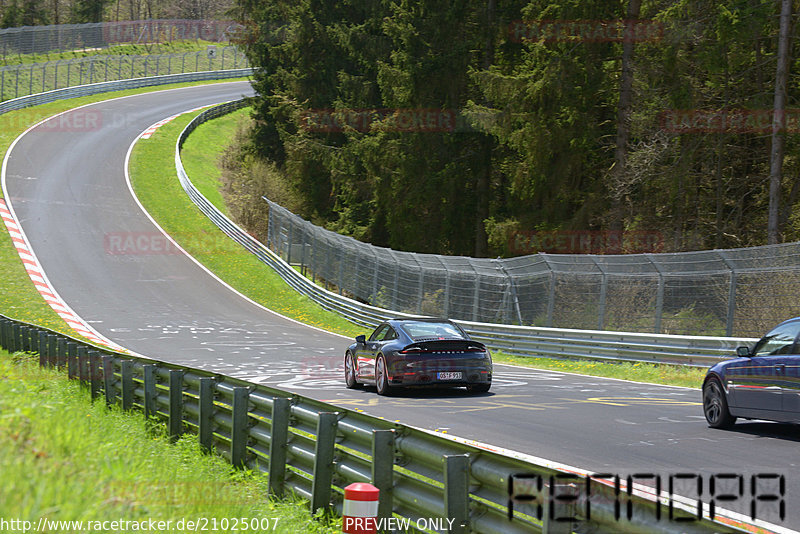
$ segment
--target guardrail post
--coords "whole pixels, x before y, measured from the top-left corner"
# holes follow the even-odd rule
[[[51,334],[47,334],[47,360],[49,367],[56,368],[58,364],[58,336]]]
[[[169,370],[169,435],[174,441],[183,434],[183,371],[179,370]]]
[[[7,321],[3,318],[0,317],[0,349],[7,350],[8,346],[6,334],[6,329]]]
[[[392,517],[393,507],[393,488],[394,448],[395,430],[373,430],[371,483],[380,491],[379,495],[378,518],[385,517]]]
[[[38,328],[30,328],[29,331],[29,344],[30,352],[35,353],[39,353],[39,346],[38,342],[39,336],[39,332],[40,332]]]
[[[13,322],[12,327],[12,346],[10,352],[18,352],[22,350],[21,337],[21,326]]]
[[[157,394],[156,381],[156,365],[150,364],[144,364],[143,369],[144,408],[144,414],[145,418],[155,417],[157,412],[156,401]]]
[[[79,346],[77,349],[78,371],[78,377],[80,382],[82,386],[86,385],[88,381],[88,367],[87,363],[88,355],[88,348],[85,346]]]
[[[48,367],[49,363],[49,346],[48,341],[49,341],[47,332],[41,329],[38,334],[38,343],[39,361],[40,367]]]
[[[289,398],[281,397],[274,397],[272,408],[271,435],[269,454],[268,489],[270,494],[281,497],[283,493],[286,467],[286,459],[288,440],[288,432],[290,417],[291,402]]]
[[[61,337],[57,337],[56,342],[56,366],[59,370],[63,370],[66,366],[67,360],[67,340]]]
[[[116,401],[116,392],[114,372],[114,358],[109,355],[105,355],[102,357],[103,365],[103,373],[105,397],[107,406],[112,406]]]
[[[21,342],[21,351],[27,353],[31,352],[30,341],[30,335],[31,329],[26,326],[21,326],[20,330]]]
[[[101,379],[102,377],[100,373],[101,361],[101,356],[99,351],[93,350],[88,352],[89,360],[90,390],[91,394],[91,398],[93,401],[98,398],[101,387]]]
[[[77,377],[77,343],[71,342],[67,342],[66,346],[67,348],[67,360],[68,378],[73,379]]]
[[[243,469],[246,465],[247,448],[249,433],[248,415],[249,407],[249,388],[245,387],[233,387],[232,415],[231,454],[231,462],[234,467]]]
[[[452,526],[450,532],[458,534],[469,532],[469,472],[470,468],[469,455],[444,455],[445,466],[444,479],[445,491],[444,502],[446,519],[452,520]]]
[[[338,421],[338,412],[321,412],[318,419],[317,430],[311,501],[311,507],[312,513],[319,509],[327,509],[330,505],[336,429]]]
[[[129,360],[124,360],[120,362],[121,370],[122,396],[122,409],[126,411],[131,410],[133,403],[134,392],[133,389],[133,361]]]
[[[199,408],[198,437],[200,445],[207,451],[213,450],[213,427],[214,401],[216,380],[211,377],[202,377],[199,381]]]

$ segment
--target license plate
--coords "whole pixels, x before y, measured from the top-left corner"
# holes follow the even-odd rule
[[[462,379],[462,372],[437,372],[437,378],[441,380],[458,380]]]

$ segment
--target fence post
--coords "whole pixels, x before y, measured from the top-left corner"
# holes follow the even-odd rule
[[[207,451],[213,450],[213,419],[215,390],[216,380],[211,377],[201,377],[199,381],[199,408],[198,437],[200,445]]]
[[[77,350],[78,370],[78,377],[80,382],[82,386],[86,385],[88,381],[88,367],[87,363],[88,353],[88,348],[85,346],[79,346]]]
[[[143,369],[144,408],[144,414],[145,418],[150,418],[155,416],[157,412],[156,400],[157,396],[156,375],[157,367],[153,364],[144,364]]]
[[[112,406],[116,401],[116,391],[114,375],[114,358],[109,355],[104,355],[102,359],[103,363],[103,368],[104,386],[106,402],[107,406]]]
[[[315,452],[313,478],[311,496],[311,507],[312,513],[319,509],[327,509],[330,505],[336,430],[338,421],[338,412],[321,412],[318,419]]]
[[[122,409],[126,411],[130,410],[133,405],[133,398],[134,394],[133,387],[133,361],[129,360],[122,360],[121,363],[122,400]]]
[[[597,330],[604,330],[605,324],[606,301],[607,295],[608,278],[606,269],[597,260],[594,255],[589,255],[590,258],[601,273],[601,285],[598,306],[598,317]]]
[[[231,448],[231,462],[234,467],[243,469],[246,465],[247,448],[249,431],[248,413],[249,409],[249,388],[245,387],[233,387],[232,415]]]
[[[8,349],[7,334],[6,335],[7,322],[5,318],[0,317],[0,349],[6,350]]]
[[[100,368],[101,357],[99,351],[94,350],[89,352],[90,380],[90,386],[91,398],[93,401],[99,396],[99,392],[101,388],[100,383],[101,383]]]
[[[716,251],[730,270],[730,278],[728,300],[728,305],[726,321],[726,337],[732,337],[733,325],[735,315],[736,301],[737,271],[735,266],[724,251]]]
[[[392,517],[393,507],[393,488],[394,448],[395,430],[373,430],[371,483],[380,491],[379,495],[378,518],[387,518]]]
[[[63,338],[59,337],[57,340],[57,367],[62,370],[67,364],[68,357],[67,340]]]
[[[49,366],[49,356],[48,333],[41,329],[38,333],[38,347],[40,366],[45,367]]]
[[[658,272],[658,284],[656,302],[654,333],[661,334],[662,324],[663,306],[665,286],[665,276],[662,268],[655,258],[652,254],[646,254],[647,258]]]
[[[29,327],[22,325],[19,330],[19,334],[20,344],[19,344],[21,352],[30,352],[30,331]]]
[[[183,432],[183,371],[179,370],[169,370],[169,435],[174,441],[181,436]]]
[[[77,377],[77,343],[73,342],[67,342],[67,360],[68,378],[72,379]]]
[[[55,334],[46,334],[47,360],[48,366],[52,368],[56,368],[57,364],[57,350],[58,338]]]
[[[268,489],[269,493],[279,497],[283,495],[286,465],[286,456],[288,441],[288,432],[290,417],[291,402],[289,398],[281,397],[274,397],[272,408],[271,435],[269,454]]]
[[[469,455],[444,455],[445,469],[444,478],[445,492],[444,501],[446,518],[453,521],[450,532],[458,534],[469,532],[469,472],[470,468]]]

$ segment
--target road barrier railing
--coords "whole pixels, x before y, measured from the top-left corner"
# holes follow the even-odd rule
[[[182,83],[236,78],[249,76],[253,73],[251,68],[241,68],[221,71],[213,71],[195,72],[138,78],[111,81],[70,87],[34,94],[0,102],[0,114],[33,106],[50,103],[59,100],[93,95],[108,92],[126,90],[177,83]]]
[[[691,336],[605,331],[595,331],[519,326],[462,321],[458,321],[471,336],[492,348],[513,354],[559,358],[581,358],[620,361],[637,361],[702,366],[708,366],[720,360],[733,355],[737,346],[753,344],[756,339],[746,338]],[[197,207],[224,232],[277,272],[292,288],[309,297],[323,307],[342,315],[357,324],[372,328],[390,317],[409,317],[410,315],[365,304],[324,289],[301,274],[275,253],[232,221],[199,192],[192,183],[183,166],[180,154],[182,145],[195,128],[205,122],[246,106],[246,100],[239,100],[211,108],[201,113],[188,124],[181,134],[176,145],[175,160],[178,177],[183,188]],[[269,201],[270,210],[283,208]]]
[[[741,517],[723,518],[718,510],[713,521],[706,505],[698,515],[699,503],[663,493],[654,497],[646,488],[613,484],[592,474],[532,457],[511,453],[382,419],[240,379],[102,348],[38,326],[0,316],[0,349],[37,354],[41,366],[66,370],[69,377],[80,381],[95,399],[162,420],[175,439],[185,433],[196,434],[202,446],[220,454],[235,466],[267,473],[269,493],[279,496],[292,492],[308,500],[312,510],[333,509],[341,512],[344,487],[354,482],[368,482],[380,489],[379,518],[407,518],[411,528],[440,525],[455,533],[473,532],[507,534],[537,532],[562,532],[565,521],[579,531],[604,532],[661,532],[716,533],[743,532]]]

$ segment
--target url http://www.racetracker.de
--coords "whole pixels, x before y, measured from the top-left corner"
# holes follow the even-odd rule
[[[34,521],[21,519],[10,519],[0,517],[0,532],[156,532],[204,532],[213,531],[238,532],[276,530],[280,518],[252,518],[234,517],[230,518],[208,517],[198,517],[190,519],[164,520],[151,519],[133,520],[124,519],[104,520],[51,520],[45,517],[41,517]]]

